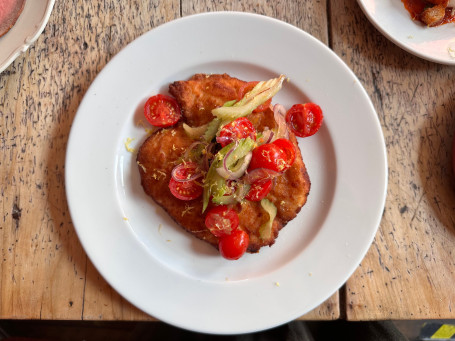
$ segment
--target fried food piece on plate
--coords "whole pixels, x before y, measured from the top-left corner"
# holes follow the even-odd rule
[[[441,23],[445,16],[446,11],[446,7],[443,5],[435,5],[435,6],[427,8],[422,12],[421,16],[421,20],[427,25],[431,27],[436,26]]]
[[[239,94],[239,90],[246,82],[240,80],[232,77],[226,74],[196,74],[186,81],[177,81],[169,85],[169,93],[174,96],[180,106],[186,123],[191,126],[199,126],[210,122],[213,118],[211,110],[222,105],[228,101],[237,99]]]
[[[181,123],[175,127],[158,130],[153,134],[143,143],[138,152],[137,161],[141,177],[141,183],[144,190],[159,205],[181,226],[186,230],[200,239],[205,240],[211,244],[216,245],[218,240],[205,227],[204,218],[201,213],[202,211],[202,202],[201,198],[187,201],[181,200],[173,196],[168,187],[171,176],[171,172],[181,157],[184,152],[194,141],[189,138],[183,128]]]
[[[194,141],[188,138],[180,122],[177,126],[159,130],[149,137],[140,148],[137,157],[141,179],[141,183],[145,192],[149,195],[180,225],[186,230],[198,238],[218,247],[218,238],[211,234],[205,226],[202,210],[202,197],[187,201],[179,200],[172,195],[168,187],[172,170],[179,161],[183,153]],[[247,252],[257,252],[263,246],[270,246],[274,243],[280,229],[295,217],[305,203],[310,189],[310,181],[295,136],[290,132],[290,139],[296,148],[296,157],[293,165],[280,176],[276,178],[273,188],[266,198],[275,204],[277,208],[277,215],[273,223],[271,236],[265,240],[260,237],[259,229],[262,224],[268,221],[269,215],[262,207],[260,203],[246,200],[234,206],[239,215],[240,227],[249,234],[250,239]],[[236,96],[244,82],[226,75],[195,75],[188,81],[175,82],[169,87],[175,89],[171,92],[182,106],[182,111],[185,121],[197,126],[209,122],[213,117],[210,111]],[[258,131],[263,131],[266,127],[273,129],[276,124],[271,108],[261,113],[253,113],[248,117]],[[200,110],[197,98],[202,98],[204,102],[204,110]],[[213,92],[213,88],[220,89],[222,86],[228,94]]]

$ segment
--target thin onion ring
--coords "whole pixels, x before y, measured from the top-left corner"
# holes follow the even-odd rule
[[[232,137],[228,136],[217,136],[216,138],[216,142],[223,145],[224,144],[228,144],[232,141]]]
[[[283,137],[287,139],[289,139],[289,132],[287,126],[286,119],[285,121],[286,110],[282,104],[276,103],[273,108],[274,116],[275,120],[278,125],[278,128],[277,133],[275,139],[277,139]]]
[[[212,153],[215,145],[214,143],[211,143],[207,145],[205,149],[206,152],[203,159],[203,166],[205,170],[208,170],[210,165],[210,159],[213,155]]]
[[[182,182],[193,181],[203,176],[202,172],[199,169],[196,164],[190,163],[183,163],[174,167],[171,173],[172,178],[176,181],[178,182]],[[186,178],[178,177],[176,173],[182,168],[183,167],[193,168],[196,171],[190,177]]]
[[[274,136],[274,132],[272,130],[271,130],[264,131],[264,135],[266,132],[268,136],[267,138],[267,141],[264,143],[266,144],[271,142],[272,141]]]
[[[202,144],[203,144],[203,143],[199,141],[196,141],[192,143],[186,150],[183,156],[184,159],[188,159],[190,153],[197,145]]]
[[[217,173],[221,176],[226,179],[235,180],[241,177],[245,172],[248,167],[252,157],[252,152],[250,152],[244,157],[241,165],[239,169],[233,172],[229,170],[226,164],[226,160],[229,154],[229,152],[228,152],[225,157],[223,161],[223,166],[216,169]],[[229,151],[231,152],[234,148],[233,148]]]

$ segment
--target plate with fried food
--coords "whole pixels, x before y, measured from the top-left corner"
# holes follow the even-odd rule
[[[357,0],[363,11],[372,24],[386,37],[400,47],[410,53],[416,56],[432,62],[449,65],[455,65],[455,0],[448,0]]]
[[[310,191],[311,183],[296,138],[314,136],[321,126],[323,119],[322,109],[315,103],[296,104],[288,111],[279,103],[272,104],[273,97],[283,87],[284,75],[262,82],[249,82],[224,74],[197,74],[186,80],[175,81],[169,85],[169,92],[172,97],[162,94],[151,96],[144,105],[144,116],[155,130],[138,149],[137,158],[138,169],[144,191],[176,221],[183,229],[218,249],[223,257],[237,261],[245,252],[256,253],[262,248],[274,244],[282,228],[295,218],[306,202]]]
[[[356,76],[336,55],[314,37],[287,23],[260,15],[232,12],[216,12],[185,17],[160,26],[138,38],[114,57],[96,78],[81,103],[71,129],[66,158],[66,185],[69,208],[76,231],[87,254],[107,282],[132,304],[160,320],[188,330],[218,334],[237,334],[268,329],[298,318],[321,304],[338,290],[355,270],[369,248],[381,219],[386,194],[387,164],[384,140],[377,116],[369,98]],[[293,45],[293,54],[282,53]],[[270,44],[262,44],[265,35]]]

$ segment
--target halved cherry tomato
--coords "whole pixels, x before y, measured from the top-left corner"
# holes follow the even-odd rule
[[[219,242],[219,250],[221,255],[225,258],[229,260],[236,260],[240,258],[246,251],[248,247],[249,241],[249,235],[245,231],[238,229],[229,235],[222,237]]]
[[[246,117],[242,117],[236,119],[223,127],[220,132],[217,138],[217,142],[221,144],[223,147],[235,140],[241,139],[243,138],[250,137],[254,140],[256,140],[256,131],[252,123]]]
[[[223,237],[231,234],[238,228],[239,222],[239,216],[235,210],[224,205],[213,207],[207,214],[205,220],[205,224],[212,234],[217,237]]]
[[[323,114],[321,108],[317,105],[313,103],[308,103],[304,104],[296,104],[292,106],[289,110],[286,115],[286,121],[289,127],[294,133],[296,135],[300,137],[307,137],[312,135],[316,133],[319,129],[322,124],[323,118]]]
[[[296,153],[294,144],[289,140],[284,138],[280,138],[272,142],[274,144],[278,146],[286,153],[287,157],[287,162],[290,168],[295,160],[295,155]]]
[[[201,176],[201,174],[197,164],[193,162],[185,162],[175,167],[172,172],[172,176],[169,185],[170,190],[173,195],[177,198],[181,200],[192,200],[198,198],[202,194],[203,190],[202,186],[195,182],[195,179]]]
[[[252,158],[249,166],[248,171],[251,171],[258,168],[265,168],[273,170],[278,172],[282,172],[288,169],[289,167],[286,154],[280,147],[273,143],[265,144],[253,149]]]
[[[154,126],[161,127],[166,127],[171,126],[177,123],[181,119],[181,114],[179,106],[176,100],[169,96],[159,94],[149,98],[145,104],[144,109],[144,114],[149,123]]]
[[[182,181],[193,180],[197,177],[198,177],[202,176],[201,172],[197,163],[189,161],[190,162],[184,162],[176,166],[172,171],[172,177],[177,181]]]
[[[198,184],[193,181],[185,181],[181,182],[174,180],[172,177],[169,183],[169,188],[172,194],[177,198],[181,200],[192,200],[197,198],[202,195],[203,190],[202,186]]]
[[[249,170],[247,174],[243,177],[243,180],[247,183],[251,184],[256,182],[260,180],[270,179],[272,180],[280,175],[281,173],[270,169],[264,168],[257,168],[253,170]]]
[[[254,82],[249,82],[244,84],[239,90],[238,100],[241,100],[245,95],[247,93],[253,89],[259,82],[257,81],[252,81]],[[271,98],[265,102],[257,107],[252,113],[256,113],[264,111],[268,108],[270,107],[272,100]]]
[[[263,179],[257,181],[252,184],[250,189],[245,197],[247,200],[254,201],[259,201],[266,197],[267,195],[270,191],[272,187],[272,180],[270,179]]]

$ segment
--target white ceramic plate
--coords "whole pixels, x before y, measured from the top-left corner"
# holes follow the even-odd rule
[[[44,29],[49,19],[55,0],[27,0],[23,10],[15,24],[4,36],[0,37],[0,73],[10,65],[19,55],[27,50],[37,39]]]
[[[246,13],[220,12],[186,17],[163,25],[145,34],[123,49],[101,72],[85,95],[73,124],[68,144],[66,166],[66,188],[71,214],[79,237],[89,257],[106,280],[123,296],[142,310],[168,323],[194,331],[224,334],[251,332],[276,326],[294,319],[316,307],[333,294],[352,274],[368,250],[380,221],[384,205],[387,175],[385,144],[377,116],[366,93],[355,76],[341,60],[322,43],[299,29],[275,19]],[[247,80],[264,80],[283,73],[291,78],[273,100],[288,107],[293,103],[311,101],[320,104],[325,114],[325,122],[318,134],[299,142],[313,184],[307,204],[293,221],[283,229],[273,248],[264,248],[257,254],[247,254],[237,261],[228,261],[222,258],[214,248],[183,231],[142,190],[134,153],[128,152],[124,144],[128,138],[136,139],[128,146],[138,148],[146,137],[145,129],[136,123],[142,119],[143,104],[150,95],[166,92],[170,82],[187,78],[199,72],[210,73],[226,73]]]
[[[410,15],[401,0],[357,0],[365,14],[374,26],[389,39],[397,45],[410,53],[419,57],[433,62],[451,65],[455,65],[455,23],[446,24],[438,27],[429,28],[418,22],[412,20]]]

